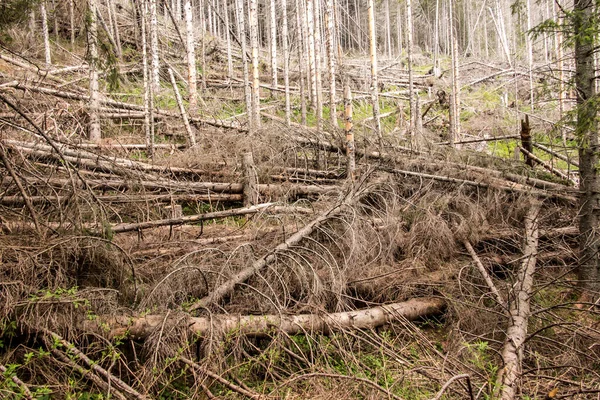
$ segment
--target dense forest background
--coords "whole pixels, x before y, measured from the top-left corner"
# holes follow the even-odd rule
[[[240,399],[582,399],[600,396],[600,302],[598,140],[598,2],[594,0],[171,0],[1,0],[0,17],[0,398],[21,399]]]

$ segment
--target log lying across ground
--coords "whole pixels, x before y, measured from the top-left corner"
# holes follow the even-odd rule
[[[311,314],[289,315],[284,314],[270,315],[213,315],[206,317],[190,317],[186,322],[191,332],[199,335],[203,335],[215,329],[221,332],[230,332],[234,331],[244,335],[257,337],[269,335],[275,330],[280,330],[288,334],[317,333],[328,333],[352,329],[372,329],[400,319],[407,320],[413,320],[442,313],[446,306],[445,300],[440,298],[425,297],[412,299],[404,302],[389,304],[361,310],[324,314]],[[121,316],[102,318],[97,321],[86,323],[85,329],[94,330],[102,324],[110,328],[109,337],[127,337],[137,339],[144,339],[165,324],[166,319],[165,315],[147,315],[140,317]]]
[[[505,400],[512,400],[516,398],[519,381],[521,377],[524,347],[527,336],[528,320],[530,316],[530,301],[533,291],[533,277],[535,272],[539,233],[538,226],[538,216],[540,205],[535,203],[530,209],[525,218],[525,242],[523,254],[523,260],[517,274],[517,281],[513,286],[512,298],[510,304],[509,324],[506,335],[502,356],[505,366],[500,370],[498,375],[497,386],[501,391],[500,399]]]

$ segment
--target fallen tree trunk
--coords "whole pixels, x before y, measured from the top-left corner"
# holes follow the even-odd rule
[[[275,205],[275,203],[267,203],[248,207],[207,213],[185,216],[173,218],[149,221],[137,223],[128,223],[113,225],[110,227],[111,233],[119,233],[137,231],[144,229],[162,226],[183,224],[203,221],[213,219],[252,214],[258,213],[259,211],[264,210]]]
[[[241,194],[243,189],[243,185],[238,183],[206,182],[181,182],[172,180],[164,179],[152,181],[109,179],[104,180],[100,179],[88,179],[85,183],[89,188],[96,190],[106,190],[110,191],[115,190],[142,189],[150,190],[194,193],[207,195],[212,195],[212,193]],[[261,184],[258,189],[262,194],[275,196],[276,195],[287,195],[291,197],[299,195],[319,195],[331,193],[338,193],[340,188],[338,186],[330,185],[325,186],[289,184],[283,185]],[[52,178],[43,180],[30,177],[26,179],[28,185],[33,185],[37,182],[46,185],[66,186],[70,185],[70,181],[62,178]],[[11,178],[5,178],[0,183],[7,185],[14,183]],[[83,183],[80,183],[79,187],[84,187]]]
[[[269,315],[213,315],[206,317],[190,317],[187,322],[190,332],[200,335],[204,335],[216,329],[222,332],[236,332],[244,335],[256,337],[267,336],[275,329],[282,331],[290,335],[308,333],[319,333],[326,334],[351,329],[372,329],[399,319],[413,320],[427,316],[442,313],[446,305],[445,300],[440,298],[424,297],[362,310],[324,314],[312,314],[290,315],[283,314]],[[147,315],[140,317],[121,316],[102,318],[93,322],[86,322],[85,329],[96,330],[101,324],[110,327],[109,336],[114,337],[119,336],[137,339],[144,339],[165,324],[165,315]]]
[[[277,253],[284,251],[299,243],[313,232],[325,222],[338,215],[347,207],[357,203],[365,194],[369,193],[368,189],[363,191],[352,193],[349,198],[345,199],[323,213],[318,217],[310,222],[282,243],[277,246],[271,251],[256,261],[250,266],[241,270],[235,274],[229,279],[212,290],[208,295],[194,303],[189,309],[190,312],[220,302],[222,299],[231,294],[236,286],[245,282],[251,277],[263,269],[277,260]]]
[[[242,202],[242,194],[212,193],[214,194],[185,194],[181,195],[173,194],[151,195],[135,194],[137,195],[103,195],[95,196],[98,201],[109,203],[144,203],[142,202],[155,203],[186,202],[218,202],[222,203],[235,202]],[[55,203],[62,204],[73,199],[71,196],[28,196],[32,204],[50,204]],[[25,204],[25,199],[21,196],[16,195],[14,196],[4,196],[0,198],[0,204],[7,206],[21,206]]]
[[[504,366],[500,371],[497,380],[502,400],[512,400],[516,398],[518,383],[521,377],[522,362],[525,342],[527,335],[528,319],[530,315],[530,299],[533,289],[533,276],[535,271],[539,232],[538,223],[539,204],[534,204],[530,209],[525,218],[525,242],[523,254],[523,260],[516,276],[517,281],[514,287],[510,304],[510,318],[502,354]]]

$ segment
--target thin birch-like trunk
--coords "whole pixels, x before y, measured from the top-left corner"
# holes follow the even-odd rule
[[[246,28],[244,6],[244,0],[237,0],[238,17],[241,46],[242,56],[244,91],[246,110],[251,125],[253,124],[252,119],[253,118],[252,93],[249,77],[249,72],[247,50]]]
[[[299,39],[298,52],[299,80],[301,108],[301,125],[307,125],[307,116],[306,93],[306,83],[304,78],[307,74],[306,59],[305,57],[307,53],[307,42],[305,33],[306,25],[302,24],[304,20],[304,5],[302,0],[295,0],[296,12],[297,38]]]
[[[160,89],[160,81],[159,70],[160,66],[159,61],[158,29],[157,11],[157,7],[156,0],[150,0],[150,45],[152,60],[152,72],[151,76],[152,78],[153,92],[158,93]]]
[[[197,101],[197,72],[195,50],[195,40],[194,33],[193,16],[191,0],[186,0],[184,6],[186,26],[186,35],[187,49],[186,49],[188,65],[188,80],[189,112],[192,116],[196,115],[198,106]]]
[[[42,29],[44,45],[45,61],[45,65],[46,69],[51,69],[51,54],[48,25],[46,6],[46,2],[41,0],[40,5],[40,15],[42,22]]]
[[[371,75],[371,79],[370,90],[373,116],[375,123],[375,132],[381,144],[382,136],[380,121],[379,99],[378,94],[377,60],[376,45],[375,17],[374,14],[374,0],[368,0],[368,9],[370,53]]]
[[[277,89],[278,83],[277,58],[277,35],[276,12],[276,5],[275,0],[271,0],[269,9],[270,11],[270,39],[271,61],[272,83],[272,88]]]
[[[116,50],[117,56],[120,60],[122,57],[122,48],[117,14],[115,9],[114,0],[107,0],[107,4],[110,15],[112,22],[114,33],[114,38],[116,45]]]
[[[564,116],[565,109],[564,100],[564,74],[563,51],[562,47],[563,37],[561,29],[557,29],[555,36],[555,48],[558,74],[558,82],[559,86],[558,95],[559,117],[561,121],[559,127],[563,144],[566,145],[566,131],[563,126],[562,120]],[[560,11],[558,6],[554,1],[554,20],[560,27],[563,23],[563,20],[560,16]]]
[[[397,38],[398,56],[401,56],[403,48],[402,41],[402,15],[401,4],[398,0],[397,5],[397,14],[396,18],[397,32]]]
[[[321,26],[319,17],[320,11],[320,0],[310,0],[313,2],[314,10],[314,30],[315,52],[315,65],[316,103],[316,125],[317,131],[321,131],[323,126],[323,97],[322,86],[321,63],[322,46],[321,33]]]
[[[333,16],[334,4],[334,0],[327,0],[326,20],[327,22],[327,45],[329,69],[329,81],[330,85],[329,90],[329,101],[331,129],[336,130],[338,127],[336,100],[335,101],[336,91],[336,68],[335,61],[334,38],[334,20]]]
[[[73,46],[75,42],[75,33],[74,12],[74,0],[69,0],[69,11],[70,31],[70,37],[71,45]]]
[[[201,36],[201,66],[202,70],[201,79],[201,84],[202,90],[206,90],[207,86],[206,79],[207,72],[206,55],[206,47],[207,19],[204,13],[204,0],[200,0],[200,10],[201,10],[200,14]],[[209,9],[210,12],[210,6]]]
[[[389,4],[389,0],[384,0],[384,4],[385,20],[386,24],[385,28],[386,34],[386,49],[388,58],[392,59],[392,55],[391,32],[390,11]]]
[[[58,42],[59,36],[59,32],[58,15],[56,3],[56,0],[52,0],[52,6],[53,14],[52,12],[53,17],[54,31],[55,41]]]
[[[151,108],[150,104],[151,94],[150,72],[148,62],[148,50],[146,26],[147,22],[147,5],[145,1],[140,4],[141,18],[142,20],[140,26],[141,31],[142,53],[142,59],[144,98],[144,128],[147,153],[151,154],[153,150],[152,129],[153,120],[151,118]]]
[[[450,126],[450,138],[449,138],[451,146],[454,146],[454,142],[460,140],[461,129],[460,124],[460,96],[459,75],[458,52],[458,45],[456,35],[454,31],[454,27],[453,18],[450,18],[450,28],[451,54],[452,66],[451,70],[452,92],[450,104],[452,115]],[[449,0],[449,12],[451,16],[453,15],[452,4],[454,0]]]
[[[251,128],[256,129],[260,128],[260,92],[259,88],[260,84],[259,75],[259,65],[258,32],[257,0],[249,0],[249,6],[250,4],[249,13],[250,37],[252,52],[252,66],[253,70],[252,91],[252,99]]]
[[[89,88],[90,92],[89,111],[89,139],[94,142],[99,142],[101,139],[101,130],[99,118],[97,113],[99,106],[99,87],[97,66],[98,62],[97,37],[96,6],[96,0],[88,0],[89,13],[88,18],[88,37],[89,59],[89,75],[90,79]]]
[[[173,73],[172,69],[168,67],[168,71],[170,79],[176,99],[180,112],[181,117],[184,123],[190,147],[194,146],[196,145],[196,141],[194,133],[191,128],[185,109],[182,98]]]
[[[288,45],[288,21],[287,4],[287,0],[281,0],[282,14],[282,41],[284,64],[284,75],[285,97],[285,115],[286,125],[289,126],[291,125],[291,108],[290,95],[289,72],[289,57],[290,57]]]
[[[415,88],[414,82],[413,61],[413,33],[412,10],[412,0],[406,0],[406,12],[407,34],[407,42],[406,46],[407,50],[407,66],[409,78],[409,107],[410,111],[409,134],[414,136],[416,125],[416,109],[414,88]]]
[[[525,34],[527,51],[528,55],[529,82],[530,90],[530,99],[531,111],[534,112],[534,91],[533,68],[533,48],[532,39],[529,32],[532,28],[531,15],[531,0],[526,0],[527,26],[527,31]]]
[[[436,0],[435,13],[434,33],[433,54],[433,66],[434,76],[437,77],[439,73],[438,71],[439,67],[438,68],[439,62],[438,60],[439,56],[439,6],[440,0]]]
[[[224,18],[225,22],[226,48],[227,57],[228,73],[228,79],[230,80],[233,76],[233,59],[232,54],[231,35],[229,27],[230,27],[229,16],[229,10],[228,1],[224,0]]]
[[[314,20],[314,4],[313,0],[306,0],[306,20],[305,22],[308,29],[309,59],[309,66],[310,74],[309,72],[310,91],[311,95],[310,97],[312,106],[315,107],[317,102],[316,68],[315,46],[315,39],[314,35],[315,31]]]
[[[347,172],[348,179],[354,181],[355,177],[356,162],[355,161],[355,146],[353,130],[353,116],[352,95],[349,83],[347,80],[344,89],[344,129],[346,137]]]

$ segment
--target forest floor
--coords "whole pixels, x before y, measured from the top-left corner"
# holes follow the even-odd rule
[[[593,399],[600,385],[600,320],[595,307],[578,301],[574,270],[577,262],[577,190],[571,182],[540,167],[528,167],[514,151],[520,144],[521,120],[529,113],[534,141],[571,160],[576,154],[573,141],[556,139],[571,128],[557,119],[556,89],[540,74],[536,94],[540,107],[527,109],[529,83],[521,70],[467,59],[461,65],[461,116],[463,140],[488,140],[447,147],[448,110],[438,93],[450,90],[448,80],[427,75],[429,57],[422,55],[416,69],[424,128],[413,135],[406,133],[408,109],[404,67],[395,60],[381,60],[383,143],[373,137],[371,106],[361,77],[367,76],[367,60],[347,58],[344,71],[353,78],[354,114],[358,169],[354,182],[347,177],[342,125],[316,132],[312,110],[306,127],[300,126],[299,98],[293,96],[294,126],[282,124],[284,96],[264,89],[262,128],[248,133],[241,85],[226,78],[225,54],[217,40],[210,43],[203,103],[192,124],[198,145],[189,148],[168,78],[156,95],[155,154],[148,154],[139,109],[144,97],[137,53],[120,64],[120,87],[109,92],[106,81],[100,144],[87,143],[85,46],[56,42],[55,73],[49,74],[34,62],[43,58],[24,36],[10,51],[0,50],[0,131],[2,158],[0,201],[0,397],[15,398],[194,398],[487,399],[498,395],[511,308],[517,301],[521,267],[529,258],[524,243],[528,210],[541,207],[535,222],[539,229],[533,289],[528,293],[531,309],[519,383],[521,399],[542,399],[556,389],[555,398]],[[534,153],[571,180],[576,180],[576,167],[536,147]],[[244,189],[256,177],[260,197],[250,205]],[[166,60],[184,73],[177,59]]]

